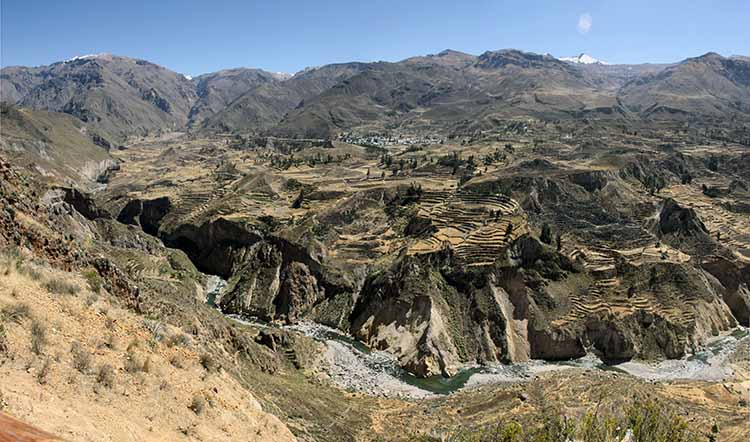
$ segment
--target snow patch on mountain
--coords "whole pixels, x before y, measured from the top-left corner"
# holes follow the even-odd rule
[[[580,55],[572,57],[560,57],[559,60],[572,63],[583,64],[595,64],[608,65],[609,63],[599,60],[585,53],[581,53]]]
[[[73,57],[69,59],[65,60],[65,62],[70,62],[78,60],[96,58],[100,58],[106,56],[110,54],[104,53],[101,53],[97,54],[89,54],[78,56]]]

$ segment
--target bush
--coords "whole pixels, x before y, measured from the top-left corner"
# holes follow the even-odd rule
[[[550,225],[548,223],[544,223],[542,227],[540,238],[540,241],[544,243],[549,245],[552,244],[552,233]]]
[[[140,358],[132,351],[128,351],[125,356],[124,368],[126,372],[131,373],[136,373],[144,370],[144,362],[141,362]]]
[[[29,306],[25,304],[19,303],[3,307],[2,311],[2,315],[9,320],[19,323],[24,319],[31,316],[31,312]]]
[[[182,357],[178,354],[175,354],[171,356],[169,360],[171,365],[175,367],[176,368],[180,369],[184,368],[184,361]]]
[[[95,293],[100,293],[102,286],[102,279],[98,272],[94,269],[90,269],[83,272],[82,271],[82,275],[87,282],[90,290]]]
[[[49,292],[58,294],[71,295],[75,295],[80,291],[80,287],[74,284],[68,282],[61,278],[51,278],[44,283],[44,286]]]
[[[0,322],[0,355],[8,353],[9,349],[8,343],[7,336],[4,323]]]
[[[109,333],[105,338],[103,344],[103,346],[109,349],[114,350],[118,347],[118,343],[117,336],[111,333]]]
[[[97,373],[96,379],[99,384],[104,386],[108,388],[112,388],[114,386],[115,374],[114,368],[109,364],[103,364],[99,369]]]
[[[204,398],[200,395],[195,395],[192,400],[190,405],[187,407],[191,410],[196,414],[201,414],[205,408],[206,403]]]
[[[43,276],[41,272],[31,265],[26,263],[18,262],[17,267],[19,273],[24,275],[33,280],[41,280]]]
[[[642,404],[634,404],[621,415],[590,412],[580,419],[574,420],[554,412],[548,415],[538,427],[522,426],[516,422],[501,423],[474,430],[463,430],[434,440],[457,442],[551,442],[566,441],[589,442],[619,442],[625,440],[632,442],[696,442],[700,440],[698,434],[689,428],[687,422],[660,404],[653,402]]]
[[[165,342],[167,346],[171,347],[178,346],[189,347],[192,343],[191,338],[187,335],[183,333],[176,333],[171,335],[167,338]]]
[[[35,320],[31,326],[31,348],[32,352],[38,355],[42,354],[47,343],[46,332],[46,327],[41,323]]]
[[[51,369],[51,361],[49,358],[45,358],[43,363],[39,370],[36,374],[36,378],[39,384],[43,385],[47,383],[47,378]]]
[[[165,326],[159,321],[148,319],[143,321],[144,328],[150,332],[154,341],[161,341],[164,337],[165,330]]]
[[[73,342],[71,349],[72,358],[73,362],[73,366],[80,372],[85,374],[89,369],[91,365],[91,356],[89,352],[78,342]]]
[[[199,360],[201,365],[205,370],[210,372],[215,370],[217,368],[217,364],[213,356],[207,353],[200,354]]]

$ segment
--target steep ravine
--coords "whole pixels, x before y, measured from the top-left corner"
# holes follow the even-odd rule
[[[654,265],[651,274],[679,275],[679,280],[665,280],[663,284],[676,284],[686,292],[707,293],[699,302],[698,329],[682,325],[657,313],[638,313],[620,318],[598,314],[565,326],[554,325],[550,319],[564,306],[556,293],[582,279],[581,270],[565,256],[528,235],[517,239],[507,250],[508,255],[495,266],[469,270],[456,264],[449,250],[435,254],[395,257],[391,266],[371,272],[360,281],[353,273],[330,267],[319,255],[300,245],[246,223],[220,217],[197,224],[183,222],[175,215],[168,200],[160,199],[126,204],[117,219],[138,225],[157,235],[167,246],[183,250],[200,271],[227,279],[227,287],[212,301],[226,313],[258,318],[267,322],[290,324],[311,321],[351,333],[370,348],[387,351],[395,356],[399,366],[420,377],[455,376],[468,366],[526,362],[537,359],[556,361],[576,360],[592,352],[609,364],[639,359],[678,359],[695,350],[710,336],[737,323],[701,271],[687,266]],[[616,269],[623,279],[637,281],[647,278],[643,271],[624,265]]]

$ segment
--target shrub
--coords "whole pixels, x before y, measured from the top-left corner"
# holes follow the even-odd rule
[[[192,400],[188,408],[193,411],[197,415],[202,413],[205,408],[206,403],[204,398],[200,395],[195,395]]]
[[[589,411],[583,418],[576,420],[570,419],[554,411],[546,416],[540,426],[522,426],[515,422],[502,423],[472,430],[463,430],[437,438],[423,438],[418,440],[436,440],[456,442],[551,442],[566,441],[589,442],[618,442],[626,440],[630,442],[696,442],[700,440],[698,434],[689,428],[686,421],[675,414],[662,405],[654,402],[648,402],[644,404],[635,404],[621,414],[609,414]]]
[[[200,354],[199,360],[202,367],[206,370],[210,372],[215,370],[217,368],[217,364],[213,356],[207,353]]]
[[[93,293],[86,297],[85,301],[84,301],[86,306],[89,307],[93,306],[97,301],[98,299],[98,295],[95,293]]]
[[[9,320],[19,323],[24,319],[31,316],[31,312],[29,306],[25,304],[19,303],[3,307],[2,311],[2,315]]]
[[[51,278],[44,283],[44,286],[49,292],[58,294],[71,295],[75,295],[80,291],[80,287],[74,284],[68,282],[61,278]]]
[[[76,341],[71,345],[71,350],[73,365],[79,372],[84,373],[88,372],[91,365],[91,355],[80,343]]]
[[[117,340],[117,336],[111,333],[106,336],[102,345],[112,350],[116,349],[117,345],[118,347]]]
[[[178,354],[175,354],[171,356],[169,360],[171,365],[175,367],[176,368],[180,369],[184,368],[184,361],[182,357]]]
[[[24,275],[33,280],[41,280],[43,276],[41,272],[37,269],[31,265],[19,261],[16,266],[20,274]]]
[[[115,377],[115,373],[113,367],[109,364],[104,364],[99,367],[97,374],[96,379],[99,384],[104,386],[108,388],[112,388],[114,384]]]
[[[43,363],[39,370],[36,374],[36,378],[39,384],[43,385],[47,383],[47,378],[51,369],[51,361],[49,358],[45,358]]]
[[[687,422],[673,413],[664,410],[664,408],[656,403],[651,402],[641,406],[632,406],[628,413],[628,420],[627,424],[632,432],[632,438],[633,442],[681,442],[693,441],[697,440],[696,435],[692,433],[688,427]]]
[[[176,346],[182,346],[186,347],[191,345],[192,342],[190,337],[183,333],[176,333],[171,335],[167,338],[165,342],[167,346],[171,347]]]
[[[102,279],[98,272],[94,269],[90,269],[83,272],[82,271],[82,275],[87,282],[90,290],[95,293],[100,293],[102,286]]]
[[[148,319],[143,321],[144,327],[151,333],[153,340],[157,341],[161,341],[164,337],[165,329],[164,325],[159,321]]]
[[[8,353],[9,349],[8,343],[7,336],[4,323],[0,321],[0,355]]]
[[[45,347],[47,342],[46,333],[46,328],[43,324],[36,320],[31,324],[31,348],[32,352],[38,355],[43,353]]]
[[[132,351],[128,351],[125,356],[124,368],[126,372],[131,373],[135,373],[143,371],[144,366],[144,362],[141,362],[140,358]]]
[[[540,241],[546,244],[552,244],[552,232],[551,228],[549,224],[545,222],[542,227],[541,233],[540,236]]]

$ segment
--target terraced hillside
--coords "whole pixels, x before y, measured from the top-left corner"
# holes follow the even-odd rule
[[[747,266],[745,230],[749,220],[744,208],[747,149],[706,140],[698,145],[687,132],[685,146],[664,148],[671,129],[625,134],[605,124],[586,130],[529,121],[523,133],[485,134],[472,142],[371,147],[335,142],[327,146],[257,145],[249,139],[186,136],[135,145],[114,155],[129,167],[114,176],[107,189],[96,196],[97,204],[113,218],[138,227],[186,253],[198,270],[229,279],[228,290],[216,301],[225,311],[284,322],[314,320],[349,332],[370,346],[393,352],[407,369],[421,375],[454,373],[467,363],[575,358],[592,351],[611,363],[637,358],[676,358],[692,351],[715,332],[747,321],[750,300],[743,275]],[[593,140],[609,140],[609,149],[592,144]]]

